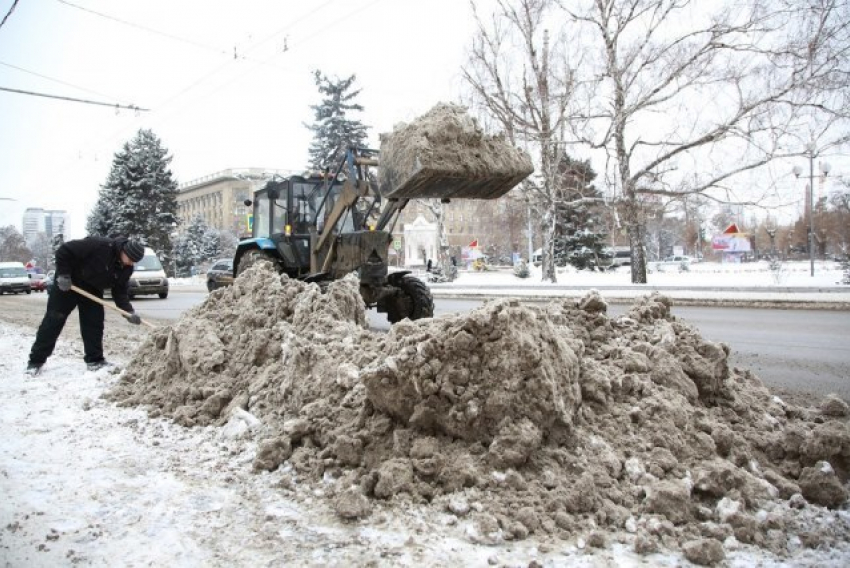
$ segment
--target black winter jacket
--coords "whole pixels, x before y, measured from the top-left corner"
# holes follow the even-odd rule
[[[118,307],[133,314],[133,308],[129,300],[128,289],[128,282],[135,266],[124,266],[120,259],[120,253],[127,239],[123,237],[111,238],[93,236],[66,242],[58,248],[55,255],[56,267],[56,275],[70,275],[74,284],[102,298],[104,289],[110,288],[113,300]]]

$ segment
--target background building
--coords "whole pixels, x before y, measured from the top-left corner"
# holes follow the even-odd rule
[[[420,214],[411,223],[404,223],[403,234],[404,266],[424,266],[430,258],[434,263],[438,263],[439,240],[436,223],[426,221]]]
[[[276,176],[285,176],[291,173],[278,170],[255,168],[241,168],[224,170],[178,185],[177,214],[184,228],[199,214],[208,226],[221,230],[228,230],[241,238],[250,236],[250,227],[249,220],[252,208],[244,205],[245,199],[252,199],[254,192],[262,187]]]
[[[64,235],[67,218],[67,214],[65,210],[52,210],[40,208],[27,208],[24,213],[22,224],[22,232],[25,240],[29,247],[34,243],[39,234],[44,234],[51,240],[56,236],[60,234]]]
[[[490,200],[456,199],[443,205],[443,221],[449,247],[448,256],[456,258],[460,263],[465,248],[477,241],[479,252],[487,256],[494,263],[510,264],[514,254],[528,251],[528,215],[526,207],[520,202],[507,195],[498,199]],[[402,241],[403,256],[401,263],[409,267],[422,266],[427,258],[437,258],[439,239],[437,224],[429,207],[420,200],[411,200],[400,216],[394,232],[394,238]]]

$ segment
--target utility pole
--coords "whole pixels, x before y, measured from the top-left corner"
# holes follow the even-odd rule
[[[806,153],[809,159],[809,183],[807,187],[806,198],[808,205],[809,224],[808,231],[808,243],[810,262],[810,276],[814,277],[814,203],[813,199],[814,187],[814,159],[816,154],[814,142],[812,142],[807,145]],[[827,176],[831,168],[829,164],[821,161],[819,165],[823,177]],[[793,169],[794,174],[798,179],[802,173],[802,168],[796,165]]]

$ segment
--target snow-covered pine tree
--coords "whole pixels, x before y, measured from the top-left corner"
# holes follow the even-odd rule
[[[203,236],[201,251],[202,255],[202,262],[218,259],[221,255],[221,232],[213,227],[207,227],[207,229]]]
[[[314,79],[322,98],[321,103],[310,107],[314,113],[314,124],[304,124],[313,134],[313,141],[309,149],[309,167],[316,169],[335,166],[342,157],[349,146],[364,146],[368,136],[368,127],[358,120],[349,117],[349,112],[363,112],[363,106],[353,102],[361,90],[351,90],[356,78],[356,74],[342,80],[337,77],[332,80],[316,69]]]
[[[197,214],[183,232],[175,239],[174,248],[174,257],[180,274],[190,273],[192,267],[196,267],[206,262],[233,255],[236,245],[235,238],[227,231],[220,231],[207,225],[201,216]]]
[[[233,258],[239,242],[239,239],[235,232],[226,229],[218,231],[219,243],[219,250],[217,254],[217,258]]]
[[[565,154],[558,165],[561,188],[557,210],[554,244],[556,265],[563,266],[569,264],[579,269],[601,269],[601,260],[606,257],[606,239],[607,235],[603,218],[601,193],[592,183],[596,176],[588,161],[575,160]]]
[[[199,265],[206,260],[216,257],[219,249],[218,236],[215,231],[209,227],[200,215],[196,215],[181,234],[175,239],[174,252],[178,273],[183,274],[188,273],[191,268]],[[211,239],[216,243],[210,244]]]
[[[122,150],[115,154],[111,170],[100,192],[98,200],[87,221],[88,234],[101,236],[120,235],[139,239],[166,257],[172,249],[170,235],[177,223],[176,210],[177,185],[168,166],[172,158],[154,133],[147,129],[140,129],[134,138],[125,144]]]

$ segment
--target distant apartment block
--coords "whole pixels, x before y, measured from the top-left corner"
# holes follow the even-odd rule
[[[57,235],[64,234],[67,218],[67,212],[64,210],[54,210],[39,208],[27,208],[24,213],[22,225],[24,237],[29,246],[33,243],[39,234],[44,234],[51,239]]]
[[[250,216],[253,209],[244,205],[245,199],[252,199],[255,191],[261,188],[276,176],[288,176],[291,172],[258,168],[234,168],[220,171],[179,185],[177,199],[177,214],[183,230],[199,214],[208,226],[221,230],[230,230],[240,237],[250,236]]]

